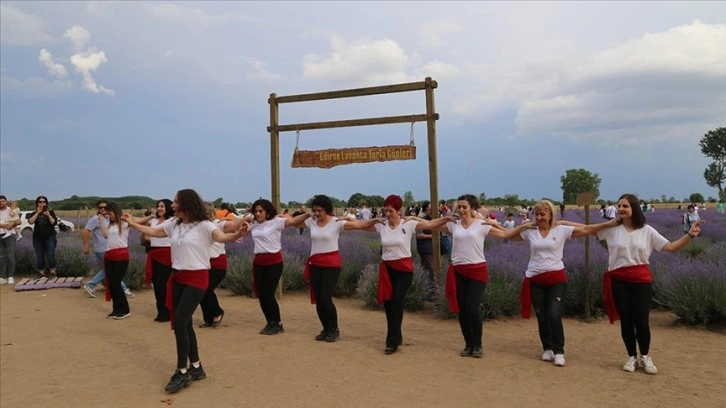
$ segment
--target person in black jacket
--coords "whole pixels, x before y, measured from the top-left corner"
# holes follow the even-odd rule
[[[26,214],[29,223],[34,225],[33,238],[33,244],[36,255],[38,271],[39,277],[46,277],[46,258],[51,277],[55,276],[57,264],[55,253],[57,242],[55,227],[59,221],[53,210],[49,208],[47,196],[38,196],[35,201],[36,207],[35,212]]]

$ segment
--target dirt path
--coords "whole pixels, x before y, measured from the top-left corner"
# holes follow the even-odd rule
[[[336,299],[342,336],[338,343],[320,343],[312,339],[320,330],[314,309],[305,293],[284,295],[281,306],[286,333],[273,337],[257,334],[264,323],[256,300],[219,291],[226,316],[220,329],[197,329],[201,355],[208,377],[171,396],[162,390],[175,365],[174,339],[168,325],[152,322],[155,313],[152,290],[141,290],[131,299],[132,317],[122,321],[106,320],[110,307],[102,298],[90,299],[80,289],[58,289],[15,293],[10,285],[0,286],[0,407],[28,407],[264,407],[498,407],[550,405],[560,407],[725,407],[726,399],[726,335],[675,325],[673,315],[657,311],[652,314],[653,343],[651,352],[660,374],[651,377],[639,370],[631,374],[620,370],[625,358],[618,327],[603,322],[588,324],[572,320],[565,321],[568,366],[562,369],[538,360],[540,351],[535,322],[516,319],[485,323],[485,356],[481,360],[457,356],[463,344],[456,320],[436,320],[429,311],[405,314],[403,351],[390,356],[384,355],[385,317],[382,312],[366,310],[357,299]],[[199,324],[199,310],[194,319]]]

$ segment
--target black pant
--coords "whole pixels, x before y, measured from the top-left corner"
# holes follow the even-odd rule
[[[629,356],[637,356],[636,345],[640,348],[641,355],[648,355],[651,337],[649,326],[649,314],[652,302],[652,283],[633,283],[612,279],[612,290],[613,298],[621,323],[621,336],[625,345]]]
[[[388,273],[391,281],[392,289],[392,298],[384,303],[384,307],[387,321],[387,327],[386,346],[396,347],[402,343],[402,332],[401,328],[404,311],[403,310],[403,304],[405,296],[413,280],[413,273],[409,272],[403,272],[387,267]]]
[[[167,266],[155,260],[152,260],[152,279],[157,311],[157,319],[167,320],[169,317],[169,312],[166,306],[166,297],[168,280],[172,270],[171,266]]]
[[[127,314],[130,312],[128,301],[122,288],[121,283],[128,267],[129,260],[117,261],[106,260],[104,262],[104,267],[109,287],[107,289],[111,292],[112,306],[112,313]]]
[[[172,290],[174,309],[174,316],[173,325],[177,349],[177,368],[187,368],[187,362],[196,362],[200,360],[199,355],[197,341],[192,322],[192,316],[205,293],[204,290],[191,286],[178,283],[174,283]]]
[[[477,347],[482,346],[483,324],[480,306],[482,296],[486,288],[486,283],[479,281],[467,278],[455,272],[458,305],[460,309],[458,317],[461,330],[465,340],[466,347]]]
[[[215,290],[217,287],[225,277],[227,272],[226,269],[219,269],[213,268],[209,270],[209,285],[200,302],[204,322],[212,325],[215,317],[223,315],[224,311],[220,306]]]
[[[280,322],[281,320],[279,305],[275,297],[275,292],[280,280],[283,270],[283,264],[281,261],[279,264],[271,265],[255,265],[255,281],[260,307],[265,317],[267,323]]]
[[[564,331],[562,321],[562,308],[567,289],[567,283],[562,282],[551,286],[547,286],[531,283],[531,300],[535,310],[538,323],[539,333],[540,339],[544,350],[551,350],[556,354],[564,354]]]
[[[324,330],[338,329],[337,315],[337,311],[332,299],[333,291],[337,284],[341,272],[341,268],[323,268],[310,265],[310,272],[311,286],[315,295],[316,305],[316,311]]]

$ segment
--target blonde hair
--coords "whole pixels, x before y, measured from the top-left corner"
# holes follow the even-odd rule
[[[556,226],[557,216],[554,205],[551,201],[547,200],[540,200],[533,208],[533,216],[535,216],[539,209],[544,209],[550,212],[551,218],[550,224],[550,228],[554,228]]]
[[[207,214],[210,218],[211,220],[215,220],[216,219],[215,208],[213,204],[207,202],[206,204],[205,202],[205,207]]]

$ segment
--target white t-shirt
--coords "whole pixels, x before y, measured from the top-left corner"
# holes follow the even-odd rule
[[[530,258],[525,276],[530,278],[543,272],[554,271],[564,269],[563,259],[563,250],[566,240],[571,238],[574,227],[570,226],[559,225],[551,229],[546,237],[543,238],[539,231],[535,229],[524,230],[519,235],[530,244]]]
[[[209,249],[213,242],[212,233],[217,227],[210,221],[204,221],[196,223],[183,224],[183,223],[178,224],[175,219],[174,222],[162,223],[161,228],[163,228],[170,240],[171,248],[172,268],[176,270],[195,270],[210,269],[210,264]]]
[[[221,255],[226,253],[225,244],[213,240],[209,250],[209,258],[211,259],[219,257]],[[227,221],[214,219],[211,223],[215,224],[216,228],[224,232],[224,227]]]
[[[255,222],[250,228],[250,233],[252,237],[254,245],[254,254],[265,253],[276,253],[281,251],[281,234],[285,226],[285,218],[275,217],[262,223]]]
[[[390,228],[387,221],[385,224],[375,224],[374,227],[381,237],[382,253],[382,259],[386,261],[396,260],[411,257],[411,239],[415,235],[415,231],[418,221],[410,220],[411,221],[400,222],[398,226],[394,229]]]
[[[502,224],[505,229],[509,230],[514,228],[515,226],[515,221],[513,220],[507,220]]]
[[[129,228],[127,223],[123,222],[122,232],[119,236],[119,224],[117,223],[112,224],[108,227],[107,234],[107,241],[106,252],[113,249],[124,248],[128,248],[128,242]]]
[[[312,244],[311,247],[311,255],[336,251],[338,250],[338,239],[341,231],[343,231],[346,221],[333,216],[324,227],[319,227],[315,219],[309,218],[305,220],[305,224],[310,231]]]
[[[150,247],[170,247],[170,241],[168,237],[160,238],[154,237],[150,237]],[[170,221],[169,219],[163,221],[159,225],[159,219],[155,218],[150,220],[149,224],[152,228],[163,224]]]
[[[449,222],[445,224],[452,237],[452,245],[451,262],[456,265],[459,264],[476,264],[486,262],[483,251],[485,238],[491,229],[491,225],[486,225],[478,220],[474,220],[468,228],[462,227],[460,219],[455,222]]]
[[[640,265],[649,263],[649,257],[653,249],[660,251],[669,241],[653,228],[648,225],[628,233],[624,225],[619,226],[605,229],[598,232],[597,235],[598,239],[606,241],[609,255],[608,262],[608,270],[614,270],[622,267]]]

